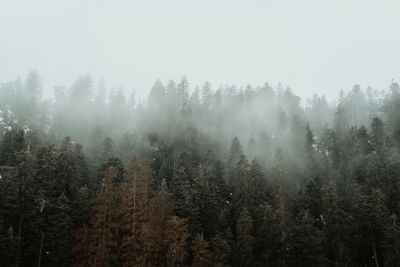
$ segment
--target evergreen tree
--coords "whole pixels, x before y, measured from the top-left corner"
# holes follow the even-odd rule
[[[386,228],[384,232],[384,238],[382,246],[383,246],[384,252],[383,250],[384,262],[385,266],[400,266],[400,225],[398,219],[396,215],[392,215],[391,218],[392,222]]]
[[[211,255],[208,248],[209,246],[208,242],[205,240],[203,235],[201,234],[197,234],[195,238],[192,242],[193,260],[192,267],[207,267],[215,265],[212,261]]]
[[[383,237],[383,233],[388,223],[389,218],[387,209],[384,203],[384,196],[381,190],[379,189],[372,188],[368,194],[369,195],[360,195],[357,205],[357,211],[356,216],[358,223],[358,238],[361,240],[357,247],[363,251],[360,251],[360,264],[368,264],[372,259],[376,266],[383,265],[381,244]]]
[[[189,84],[187,79],[184,75],[181,80],[177,85],[177,92],[179,107],[180,111],[183,113],[187,111],[188,111],[189,107]]]
[[[384,130],[384,126],[383,122],[379,118],[375,117],[374,118],[371,125],[371,140],[374,151],[375,151],[380,154],[383,152],[384,147],[385,135]]]
[[[336,185],[334,182],[330,182],[328,186],[324,188],[323,203],[323,211],[322,218],[324,239],[324,244],[325,254],[331,264],[335,266],[345,266],[349,264],[350,260],[350,253],[348,245],[349,232],[346,228],[346,215],[339,205],[339,197],[336,190]]]
[[[292,227],[291,208],[289,198],[289,187],[287,175],[285,169],[284,162],[283,151],[279,149],[276,153],[274,166],[273,173],[273,193],[273,202],[279,226],[280,234],[280,246],[281,248],[280,253],[281,253],[279,262],[280,265],[285,266],[288,257],[287,252],[290,248],[289,247],[288,240]]]
[[[236,249],[234,266],[252,266],[253,262],[253,245],[254,239],[251,233],[252,233],[253,223],[250,214],[246,208],[243,208],[239,215],[237,222],[236,233]]]
[[[266,181],[261,166],[257,160],[253,160],[250,167],[249,174],[249,188],[249,192],[251,199],[250,207],[256,207],[267,200],[267,190]]]
[[[314,220],[312,216],[305,210],[304,213],[299,215],[300,218],[296,224],[290,237],[290,246],[289,255],[290,266],[322,266],[325,264],[325,260],[323,256],[322,243],[323,245],[323,237],[322,233],[319,229],[314,226]]]
[[[152,88],[149,95],[148,102],[148,107],[152,112],[162,111],[162,106],[165,100],[166,94],[166,93],[165,89],[160,80],[157,79]]]
[[[92,217],[88,226],[83,226],[76,235],[77,240],[73,250],[78,256],[78,262],[77,266],[119,266],[121,263],[120,240],[121,242],[119,223],[122,217],[120,204],[122,200],[120,186],[113,183],[116,172],[111,166],[107,171],[102,183],[97,192],[96,198],[92,206]]]
[[[70,101],[77,104],[84,104],[90,101],[90,99],[92,95],[92,90],[93,82],[90,76],[86,75],[87,76],[82,76],[77,79],[73,85],[70,90]]]
[[[275,210],[271,205],[267,204],[263,204],[259,206],[258,212],[261,218],[260,222],[256,225],[255,244],[254,252],[255,256],[256,264],[260,266],[279,266],[282,253],[282,250],[285,249],[281,240],[281,235],[280,224],[278,215]]]

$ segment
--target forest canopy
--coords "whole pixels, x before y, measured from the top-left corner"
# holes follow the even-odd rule
[[[337,100],[331,103],[323,96],[315,95],[303,102],[290,88],[279,85],[274,88],[267,83],[253,87],[222,86],[215,88],[208,82],[193,87],[186,77],[164,83],[156,80],[145,101],[138,101],[134,91],[127,94],[125,90],[108,88],[103,80],[96,82],[88,75],[81,76],[68,87],[56,87],[49,98],[44,98],[41,77],[32,71],[26,78],[0,83],[0,266],[298,266],[400,266],[400,87],[395,81],[384,90],[355,86],[347,92],[339,91]]]

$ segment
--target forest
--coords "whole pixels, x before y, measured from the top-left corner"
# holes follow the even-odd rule
[[[262,266],[400,266],[400,85],[393,80],[384,90],[355,86],[347,91],[338,91],[337,100],[330,102],[322,95],[315,95],[310,99],[302,100],[289,88],[281,84],[237,87],[233,85],[214,87],[207,81],[198,86],[190,84],[187,78],[163,82],[156,80],[145,100],[122,88],[109,88],[103,79],[96,80],[84,74],[69,86],[55,87],[50,96],[45,96],[42,79],[34,70],[26,78],[0,83],[0,266],[102,266],[106,267],[133,266],[253,267]]]

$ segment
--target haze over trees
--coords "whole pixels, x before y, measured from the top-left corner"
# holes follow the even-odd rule
[[[347,92],[339,92],[336,105],[329,104],[323,95],[303,101],[290,90],[280,85],[273,89],[268,83],[258,86],[213,88],[209,82],[193,87],[185,76],[179,81],[155,82],[145,103],[138,102],[133,91],[128,94],[121,88],[110,90],[102,80],[96,82],[88,75],[80,77],[68,87],[55,87],[51,98],[44,98],[39,74],[31,72],[26,79],[0,83],[0,266],[313,266],[400,266],[400,85],[394,82],[384,91],[356,86]]]

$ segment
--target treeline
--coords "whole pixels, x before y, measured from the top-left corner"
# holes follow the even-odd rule
[[[280,85],[275,89],[268,85],[242,88],[227,86],[213,90],[209,83],[190,89],[186,77],[175,84],[172,80],[165,87],[160,81],[156,81],[145,104],[136,100],[134,94],[127,97],[122,89],[108,91],[103,80],[95,84],[89,76],[81,76],[70,88],[56,87],[52,99],[42,99],[40,77],[34,72],[24,79],[0,84],[0,266],[312,266],[400,266],[400,86],[393,82],[387,91],[363,90],[357,85],[348,93],[341,92],[336,105],[329,105],[323,96],[315,96],[302,106],[299,97]]]

